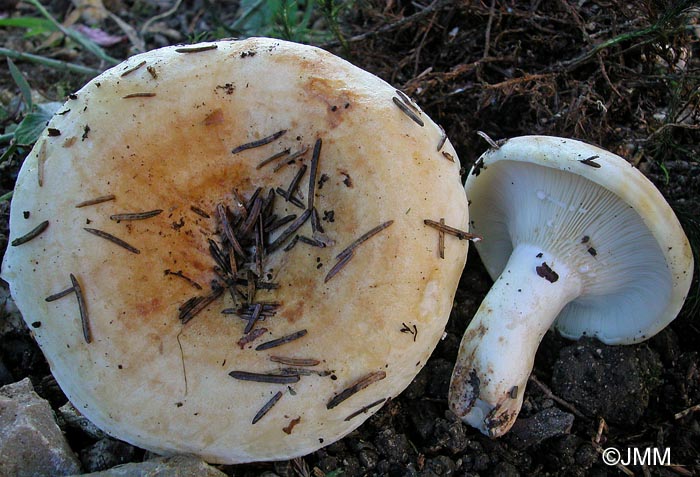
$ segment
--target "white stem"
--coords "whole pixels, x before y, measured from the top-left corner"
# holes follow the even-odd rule
[[[582,286],[581,278],[564,261],[533,245],[519,244],[515,248],[503,271],[480,306],[463,337],[450,386],[449,399],[451,410],[464,421],[489,436],[498,437],[510,429],[522,405],[523,395],[539,343],[564,306],[580,294]]]

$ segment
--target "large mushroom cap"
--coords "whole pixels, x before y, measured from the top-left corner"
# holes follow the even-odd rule
[[[6,253],[2,274],[65,394],[82,413],[111,435],[159,453],[194,453],[218,464],[281,459],[306,454],[345,435],[407,386],[424,364],[442,335],[466,256],[467,242],[445,240],[445,259],[439,259],[437,232],[424,225],[424,219],[444,220],[449,225],[465,229],[469,219],[455,152],[439,128],[409,100],[381,80],[322,50],[276,40],[258,38],[161,49],[135,56],[91,81],[67,101],[23,164],[11,207],[11,246]],[[17,240],[45,220],[49,223],[30,241]],[[275,347],[258,346],[282,338]],[[67,289],[67,296],[46,298]]]
[[[476,247],[492,278],[499,277],[517,244],[529,243],[550,251],[569,264],[583,280],[583,288],[579,296],[561,311],[554,326],[565,336],[574,340],[584,335],[593,336],[608,344],[627,344],[642,341],[654,335],[676,317],[686,298],[692,277],[692,253],[687,239],[674,213],[659,191],[647,178],[624,159],[600,148],[576,140],[542,136],[525,136],[508,140],[498,148],[487,151],[479,160],[469,175],[465,185],[471,204],[471,230],[486,237]]]

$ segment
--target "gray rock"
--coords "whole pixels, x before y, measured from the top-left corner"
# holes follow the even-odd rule
[[[226,474],[209,465],[197,457],[184,455],[169,457],[161,457],[147,461],[138,463],[131,463],[120,465],[104,471],[85,474],[81,477],[193,477],[225,477]]]
[[[71,450],[56,422],[52,411],[48,402],[38,396],[34,391],[30,380],[27,378],[19,382],[0,388],[0,475],[17,477],[60,476],[70,475],[80,472],[80,463]]]
[[[93,472],[105,470],[113,467],[133,461],[136,452],[136,448],[128,443],[107,437],[100,440],[88,447],[80,451],[80,459],[84,467],[87,472]]]
[[[544,410],[531,417],[518,419],[510,430],[510,438],[513,446],[519,449],[523,449],[537,444],[549,438],[569,433],[573,424],[574,419],[574,415],[563,411],[557,408],[553,407]]]
[[[65,405],[59,408],[59,412],[66,425],[74,429],[78,429],[82,431],[90,437],[98,440],[107,437],[107,435],[84,416],[68,401]]]
[[[0,322],[0,337],[10,333],[22,333],[26,328],[24,321],[12,297],[11,296],[8,288],[4,286],[0,286],[0,312],[3,316],[3,318]]]

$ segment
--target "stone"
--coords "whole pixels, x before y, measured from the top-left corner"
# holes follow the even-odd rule
[[[227,475],[211,466],[197,457],[185,455],[179,455],[171,457],[161,457],[138,463],[130,463],[117,466],[107,470],[82,475],[81,477],[224,477]]]
[[[538,444],[549,438],[569,433],[573,424],[574,419],[574,415],[563,411],[555,407],[551,407],[539,412],[531,417],[518,419],[509,432],[511,442],[515,448],[522,449]]]
[[[41,398],[35,393],[30,380],[26,379],[0,388],[0,475],[18,477],[64,476],[79,473],[80,469],[79,461],[70,448],[63,434],[56,423],[54,415],[48,402]]]
[[[84,416],[68,401],[65,405],[59,408],[60,415],[68,427],[81,430],[83,432],[88,436],[94,439],[99,440],[108,436]]]
[[[26,331],[26,326],[22,317],[13,299],[10,294],[9,288],[5,286],[0,286],[0,316],[2,316],[2,320],[0,320],[0,337],[11,333],[20,334]]]
[[[105,470],[113,467],[133,461],[136,453],[136,448],[128,443],[107,437],[98,441],[86,448],[80,451],[80,459],[84,467],[87,472],[93,472]]]

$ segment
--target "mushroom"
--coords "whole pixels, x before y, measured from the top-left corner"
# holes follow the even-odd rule
[[[464,421],[489,436],[498,437],[508,431],[518,415],[539,342],[552,325],[567,339],[592,336],[607,344],[633,344],[652,337],[676,317],[690,288],[693,261],[690,246],[671,208],[650,181],[620,156],[576,140],[541,136],[516,137],[493,147],[477,160],[466,181],[465,188],[470,201],[471,231],[484,237],[476,246],[486,269],[495,282],[473,318],[462,339],[449,390],[450,408]]]
[[[440,128],[407,97],[382,80],[321,49],[272,39],[257,38],[164,48],[135,56],[98,76],[66,101],[25,161],[18,178],[11,209],[11,238],[18,242],[6,252],[2,274],[62,389],[78,410],[108,434],[159,454],[192,453],[218,464],[293,458],[330,444],[354,429],[411,383],[442,336],[466,257],[467,243],[447,238],[441,251],[437,232],[423,223],[430,218],[461,229],[468,226],[467,204],[455,151]],[[27,239],[26,233],[45,220],[47,225]]]

